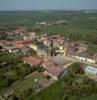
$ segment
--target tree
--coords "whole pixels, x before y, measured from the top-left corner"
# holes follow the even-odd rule
[[[0,44],[0,50],[3,48]]]
[[[81,67],[80,63],[76,62],[77,63],[73,63],[69,68],[69,72],[73,75],[79,74],[83,74],[84,72]]]
[[[33,31],[37,33],[40,33],[40,28],[34,28]]]

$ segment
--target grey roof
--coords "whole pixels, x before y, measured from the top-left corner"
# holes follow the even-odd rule
[[[45,45],[44,45],[41,41],[38,46],[38,49],[40,49],[44,51],[48,52],[49,48],[49,47]]]
[[[87,44],[81,43],[80,42],[79,47],[82,47],[87,48],[89,46]]]
[[[90,54],[85,52],[80,52],[82,53],[77,53],[76,56],[87,58],[92,58],[92,54],[91,56]]]
[[[68,61],[63,57],[65,56],[59,55],[56,56],[51,58],[50,60],[54,62],[53,63],[57,64],[58,65],[63,65],[68,63],[70,61]]]
[[[32,52],[32,49],[28,47],[23,47],[22,49],[21,47],[21,52]]]
[[[97,68],[96,68],[92,66],[89,66],[89,65],[85,67],[84,71],[89,73],[92,74],[97,74]]]

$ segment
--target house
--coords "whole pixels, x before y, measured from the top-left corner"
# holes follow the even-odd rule
[[[66,50],[63,46],[59,46],[58,49],[55,50],[56,55],[57,54],[61,54],[65,56],[66,54]]]
[[[45,34],[41,34],[39,38],[39,41],[47,40],[48,38],[49,37]]]
[[[47,32],[46,33],[42,33],[41,36],[42,37],[48,37],[49,36]]]
[[[93,60],[94,58],[96,65],[97,63],[97,54],[94,54],[93,56]]]
[[[81,52],[79,53],[75,53],[75,55],[73,57],[79,60],[84,61],[91,63],[96,63],[95,60],[94,58],[93,60],[93,56],[85,52]]]
[[[14,33],[19,34],[20,33],[24,33],[22,34],[27,33],[29,33],[27,32],[32,31],[32,29],[28,27],[25,27],[22,26],[18,27],[15,31],[14,29]]]
[[[88,47],[89,46],[83,43],[79,43],[77,47],[79,53],[80,52],[85,52],[87,49]]]
[[[31,45],[27,45],[35,51],[39,50],[38,49],[38,46],[35,44],[29,44]]]
[[[39,42],[43,42],[45,44],[43,45],[49,46],[50,45],[49,36],[45,35],[47,34],[45,33],[41,35],[38,40]]]
[[[27,45],[32,43],[32,40],[28,39],[29,40],[24,40],[16,41],[16,44],[23,44]]]
[[[43,40],[44,45],[49,46],[50,46],[50,44],[49,40]]]
[[[44,71],[44,75],[51,77],[53,80],[58,80],[59,76],[60,77],[64,70],[63,68],[57,65],[56,65],[52,62],[48,60],[44,60],[44,63],[43,61],[42,66],[47,70]]]
[[[75,55],[77,52],[75,48],[71,47],[67,47],[66,51],[66,55],[70,57],[75,57]]]
[[[13,48],[8,50],[10,54],[11,53],[16,53],[20,52],[20,49],[16,48]]]
[[[39,22],[41,23],[39,24],[44,26],[48,24],[47,22]]]
[[[25,45],[24,46],[23,41],[16,41],[14,44],[15,47],[20,49],[24,47]]]
[[[85,74],[92,79],[97,80],[97,68],[93,66],[89,66],[89,65],[85,67],[84,70]]]
[[[37,55],[41,56],[48,57],[50,56],[49,51],[49,47],[45,45],[41,42],[39,42],[37,53]]]
[[[23,38],[25,40],[31,39],[29,40],[34,39],[37,37],[37,36],[35,32],[28,32],[26,36],[25,34]]]
[[[7,32],[5,33],[9,36],[11,36],[15,35],[14,32]]]
[[[58,79],[60,76],[64,71],[65,70],[61,67],[55,64],[47,59],[42,60],[44,59],[42,59],[30,56],[28,57],[24,57],[23,59],[24,63],[30,64],[31,66],[36,65],[36,66],[39,65],[43,67],[45,69],[43,73],[45,76],[49,76],[50,77],[54,80],[58,80]]]
[[[87,44],[79,42],[75,43],[73,43],[71,44],[73,48],[76,48],[77,52],[85,52],[87,50],[88,46]]]
[[[61,36],[57,35],[58,36],[52,36],[50,40],[52,40],[53,44],[54,47],[58,47],[59,45],[63,45],[65,41],[65,38]]]
[[[20,50],[24,55],[27,54],[32,54],[33,52],[34,51],[30,48],[26,46],[24,48],[23,46]]]
[[[63,67],[71,61],[67,60],[66,59],[63,55],[56,55],[58,56],[51,57],[50,60],[51,61],[56,65],[61,66],[59,67],[65,68]]]
[[[28,45],[32,43],[32,40],[18,40],[20,41],[15,41],[14,44],[15,47],[18,48],[23,48],[23,47]]]
[[[28,33],[29,35],[32,39],[37,37],[37,33],[35,32],[30,32]]]
[[[15,53],[20,51],[16,48],[14,47],[16,46],[14,46],[12,41],[3,41],[2,44],[3,49],[4,49],[9,52],[11,53]]]
[[[42,59],[30,56],[28,57],[24,57],[23,59],[24,63],[26,63],[32,66],[35,65],[36,65],[36,66],[41,64],[42,63]]]

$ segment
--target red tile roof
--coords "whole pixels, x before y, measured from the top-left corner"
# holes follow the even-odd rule
[[[58,77],[63,71],[63,67],[62,69],[61,67],[56,65],[52,62],[46,60],[42,63],[43,67],[44,65],[45,67],[48,72],[49,73],[53,75]]]
[[[33,42],[30,40],[18,40],[20,41],[15,41],[15,44],[29,44]]]
[[[23,47],[28,45],[32,43],[32,41],[30,40],[18,40],[20,41],[15,41],[14,45],[15,45],[16,48],[23,48]]]
[[[63,71],[63,69],[57,66],[50,66],[46,67],[46,68],[48,72],[49,73],[53,75],[58,77]]]
[[[63,44],[65,40],[65,38],[63,37],[57,37],[52,39],[54,43],[56,43]]]
[[[26,62],[28,64],[37,65],[41,64],[42,60],[42,59],[37,58],[30,56],[29,57],[25,57],[23,58],[24,62]]]
[[[15,44],[23,44],[23,40],[18,40],[20,41],[15,41]]]
[[[61,68],[61,67],[56,65],[52,62],[48,60],[44,60],[44,61],[41,59],[30,56],[28,57],[23,58],[24,61],[28,64],[37,65],[42,64],[40,65],[45,66],[45,68],[48,72],[50,74],[54,76],[58,76],[57,77],[63,72],[63,68]]]
[[[15,47],[20,49],[24,47],[26,45],[22,44],[18,44],[20,45],[15,45]]]

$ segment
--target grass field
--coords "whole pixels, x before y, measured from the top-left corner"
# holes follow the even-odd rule
[[[61,34],[72,33],[78,33],[79,34],[80,33],[82,34],[85,33],[83,34],[88,33],[97,33],[97,30],[90,29],[86,28],[83,28],[79,26],[73,25],[65,25],[67,26],[63,25],[52,25],[54,26],[41,27],[40,29],[45,32],[57,33]]]
[[[35,79],[41,80],[39,79],[43,78],[42,74],[33,73],[31,74],[23,79],[24,80],[20,80],[16,82],[9,87],[9,89],[16,91],[18,93],[22,93],[23,91],[23,90],[33,87],[33,84],[35,84],[35,80],[34,82]]]

